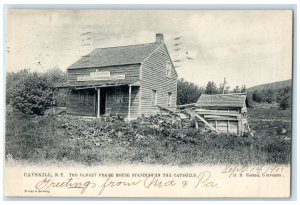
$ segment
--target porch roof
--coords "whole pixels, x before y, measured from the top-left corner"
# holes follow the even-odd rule
[[[113,87],[126,85],[131,86],[140,86],[140,82],[135,80],[128,80],[124,79],[126,80],[112,80],[98,81],[94,81],[74,82],[64,83],[59,85],[53,86],[56,88],[61,88],[78,89],[97,88],[102,87]]]

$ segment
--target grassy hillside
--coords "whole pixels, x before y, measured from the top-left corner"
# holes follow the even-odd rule
[[[265,84],[260,85],[248,88],[247,90],[248,92],[252,92],[256,90],[258,91],[263,90],[271,89],[273,90],[277,90],[282,88],[287,87],[292,85],[292,81],[290,78],[289,80],[281,81]]]
[[[209,131],[194,130],[189,121],[182,121],[182,126],[178,126],[177,121],[173,122],[173,118],[165,116],[157,116],[132,122],[130,125],[116,118],[100,119],[86,119],[81,117],[64,115],[58,116],[28,116],[12,112],[7,112],[6,123],[5,155],[17,160],[39,163],[52,162],[72,162],[88,165],[115,164],[149,164],[176,165],[180,166],[198,164],[268,164],[273,163],[286,164],[290,162],[291,146],[290,140],[291,136],[290,115],[289,110],[249,109],[249,118],[250,124],[255,133],[253,137],[240,137],[228,134],[216,134]]]

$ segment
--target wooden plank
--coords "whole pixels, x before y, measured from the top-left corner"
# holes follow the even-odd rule
[[[241,130],[240,122],[238,120],[237,127],[237,132],[238,136],[240,136]]]
[[[199,106],[198,105],[199,109],[204,110],[221,111],[236,113],[239,113],[239,109],[229,108],[228,110],[228,107],[221,107],[205,106]]]
[[[208,114],[216,115],[229,116],[239,116],[242,114],[238,113],[233,113],[229,111],[230,112],[226,111],[222,111],[206,110],[196,109],[195,111],[199,114],[205,114],[203,115]]]
[[[230,121],[228,119],[227,124],[227,132],[230,132]]]
[[[195,114],[195,118],[196,117],[200,120],[212,130],[218,133],[219,133],[218,130],[217,130],[212,126],[204,119],[197,114]]]
[[[133,87],[129,86],[129,97],[128,110],[128,119],[130,122],[131,118],[131,109],[130,111],[131,107],[131,88]]]
[[[100,88],[97,88],[97,98],[98,96],[97,101],[97,118],[100,118]]]
[[[195,120],[195,127],[197,131],[199,127],[198,122],[199,121]]]
[[[235,120],[237,120],[237,117],[236,116],[232,116],[218,115],[204,115],[204,118],[217,118],[215,119],[219,118],[223,118],[225,117]]]
[[[196,103],[191,103],[191,104],[177,105],[177,108],[181,109],[180,108],[192,107],[197,106]]]
[[[224,117],[220,118],[203,118],[207,120],[207,121],[211,120],[216,121],[214,120],[218,120],[231,121],[238,121],[237,117],[236,119],[235,119]]]
[[[227,113],[236,114],[240,114],[239,111],[235,111],[231,110],[227,111],[229,110],[217,109],[208,109],[200,108],[196,108],[196,111],[203,112],[201,111],[205,112],[209,112],[216,113],[214,112],[219,113]]]

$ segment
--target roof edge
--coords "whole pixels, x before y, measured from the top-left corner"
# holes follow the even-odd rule
[[[68,70],[82,69],[97,68],[105,68],[119,66],[134,65],[139,65],[142,63],[132,63],[128,64],[118,64],[106,66],[93,67],[95,66],[91,67],[84,67],[74,68],[70,68],[70,66],[67,68],[65,69]]]
[[[161,44],[155,43],[158,44],[158,47],[155,48],[144,60],[142,60],[141,64],[142,64],[154,53],[163,45],[165,44],[163,43],[159,43]]]

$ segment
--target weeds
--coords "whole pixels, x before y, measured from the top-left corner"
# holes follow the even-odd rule
[[[159,116],[153,117],[154,123],[149,123],[144,119],[128,124],[116,118],[111,118],[107,121],[94,119],[87,120],[80,117],[70,116],[28,116],[18,113],[8,112],[6,120],[6,155],[12,155],[13,159],[37,162],[42,162],[46,160],[61,161],[72,161],[88,165],[111,164],[149,164],[178,165],[183,166],[195,164],[227,164],[231,163],[246,164],[290,163],[291,143],[284,138],[291,135],[290,122],[254,120],[251,125],[256,132],[255,137],[239,137],[228,134],[216,134],[211,132],[196,130],[187,125],[182,128],[171,122],[161,122]],[[264,112],[254,112],[256,118],[260,119]]]

